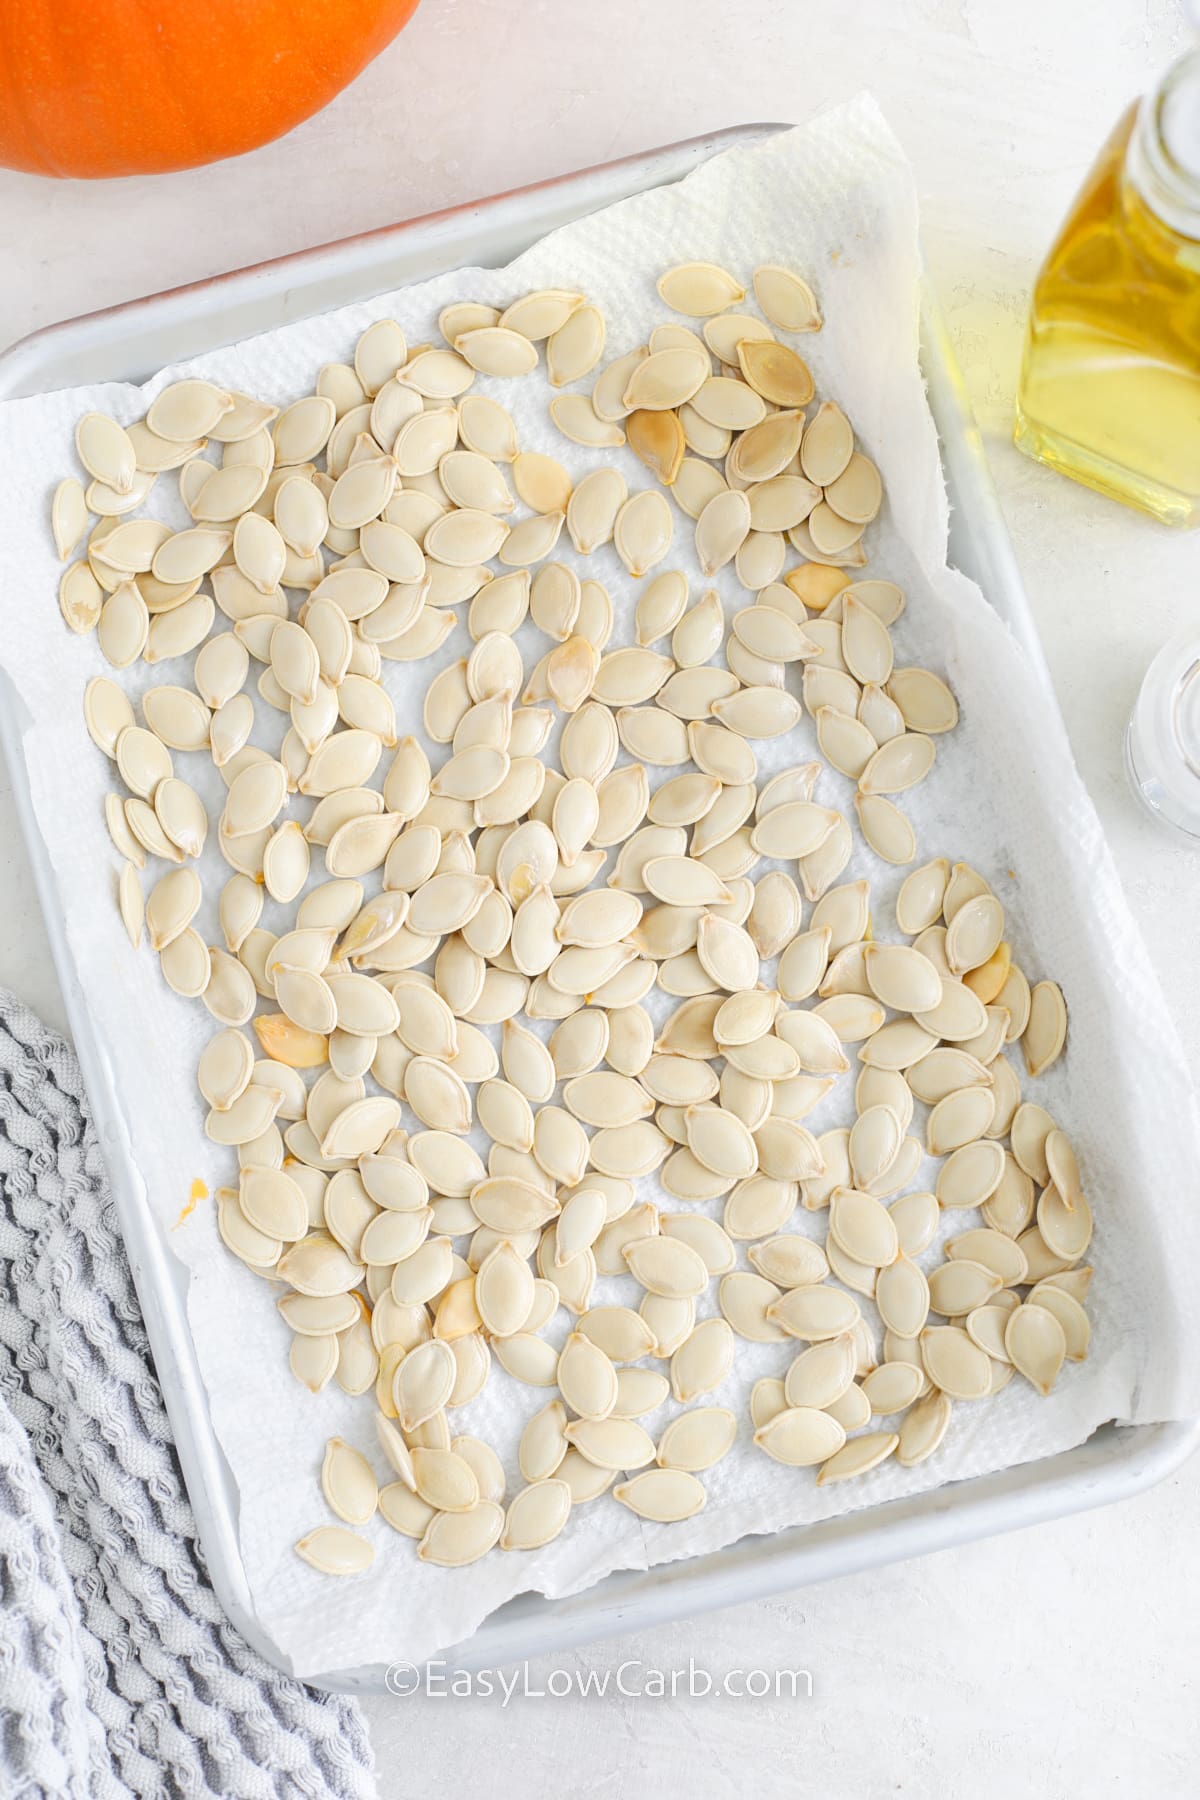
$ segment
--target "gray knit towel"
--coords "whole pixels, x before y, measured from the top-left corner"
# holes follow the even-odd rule
[[[316,1693],[268,1666],[227,1621],[208,1581],[74,1053],[11,995],[0,991],[0,1792],[6,1800],[123,1800],[127,1796],[362,1800],[376,1792],[365,1721],[353,1700]]]

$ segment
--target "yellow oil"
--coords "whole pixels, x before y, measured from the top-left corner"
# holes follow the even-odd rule
[[[186,1223],[200,1201],[208,1197],[209,1190],[204,1182],[198,1178],[194,1178],[191,1183],[188,1202],[181,1211],[173,1228],[177,1230]]]
[[[1124,115],[1101,152],[1038,277],[1032,302],[1019,390],[1015,441],[1024,452],[1063,473],[1174,526],[1200,525],[1200,242],[1170,229],[1145,203],[1126,174],[1126,151],[1138,112],[1135,105]]]

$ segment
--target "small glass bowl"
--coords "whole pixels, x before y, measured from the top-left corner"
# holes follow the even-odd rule
[[[1191,628],[1168,641],[1152,661],[1144,679],[1125,736],[1125,764],[1132,788],[1152,816],[1191,842],[1200,844],[1200,636]]]

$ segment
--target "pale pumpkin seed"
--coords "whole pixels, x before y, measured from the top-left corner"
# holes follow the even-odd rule
[[[819,329],[822,321],[812,289],[799,275],[779,265],[763,264],[754,270],[753,283],[756,299],[769,320],[782,329],[797,332]]]
[[[846,1431],[827,1412],[808,1406],[788,1406],[754,1432],[754,1443],[774,1460],[793,1467],[811,1467],[824,1462],[846,1443]]]
[[[501,1548],[507,1550],[531,1550],[545,1545],[560,1533],[566,1523],[572,1503],[571,1489],[566,1482],[552,1478],[544,1478],[534,1482],[519,1493],[509,1505],[503,1534],[500,1540]]]
[[[907,1414],[901,1424],[896,1452],[897,1461],[906,1467],[913,1467],[925,1460],[938,1449],[949,1426],[952,1410],[952,1400],[943,1392],[935,1391],[917,1403]]]
[[[953,1399],[967,1400],[983,1398],[990,1390],[991,1371],[988,1357],[960,1327],[949,1326],[926,1328],[920,1334],[920,1351],[926,1371],[936,1387]]]
[[[1043,1396],[1049,1394],[1056,1380],[1066,1356],[1066,1336],[1059,1318],[1046,1307],[1025,1304],[1010,1314],[1005,1329],[1005,1348],[1012,1363]]]
[[[575,309],[566,321],[549,336],[546,342],[547,371],[551,384],[556,387],[566,386],[590,373],[603,354],[606,332],[604,317],[597,307],[586,304]]]
[[[322,1573],[343,1576],[350,1576],[364,1573],[375,1559],[372,1545],[353,1531],[340,1526],[322,1526],[308,1533],[295,1543],[295,1550],[303,1560]]]
[[[1035,1077],[1041,1075],[1057,1061],[1065,1043],[1067,1027],[1066,1005],[1059,987],[1053,981],[1040,981],[1031,989],[1029,1018],[1022,1039],[1028,1073]]]

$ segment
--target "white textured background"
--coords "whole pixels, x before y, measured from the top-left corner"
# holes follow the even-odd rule
[[[1023,461],[1008,438],[1024,312],[1035,267],[1090,159],[1120,110],[1186,42],[1178,0],[464,0],[425,0],[414,22],[352,89],[288,139],[242,160],[182,175],[105,184],[52,184],[0,171],[0,343],[74,313],[718,126],[753,119],[793,120],[866,84],[875,91],[916,166],[929,259],[983,430],[1081,771],[1097,803],[1198,1077],[1200,1073],[1200,948],[1195,925],[1200,860],[1145,822],[1124,788],[1120,738],[1143,668],[1162,639],[1200,608],[1197,539],[1171,535]],[[814,1677],[812,1701],[405,1700],[370,1703],[385,1800],[469,1790],[473,1800],[558,1792],[573,1800],[665,1785],[706,1800],[760,1793],[847,1800],[884,1796],[1166,1800],[1195,1794],[1200,1731],[1192,1685],[1200,1641],[1195,1568],[1200,1466],[1194,1462],[1147,1497],[1095,1514],[594,1648],[562,1666],[603,1668],[634,1657],[648,1666],[806,1667]],[[0,979],[56,1024],[64,1019],[9,795],[0,787]]]

